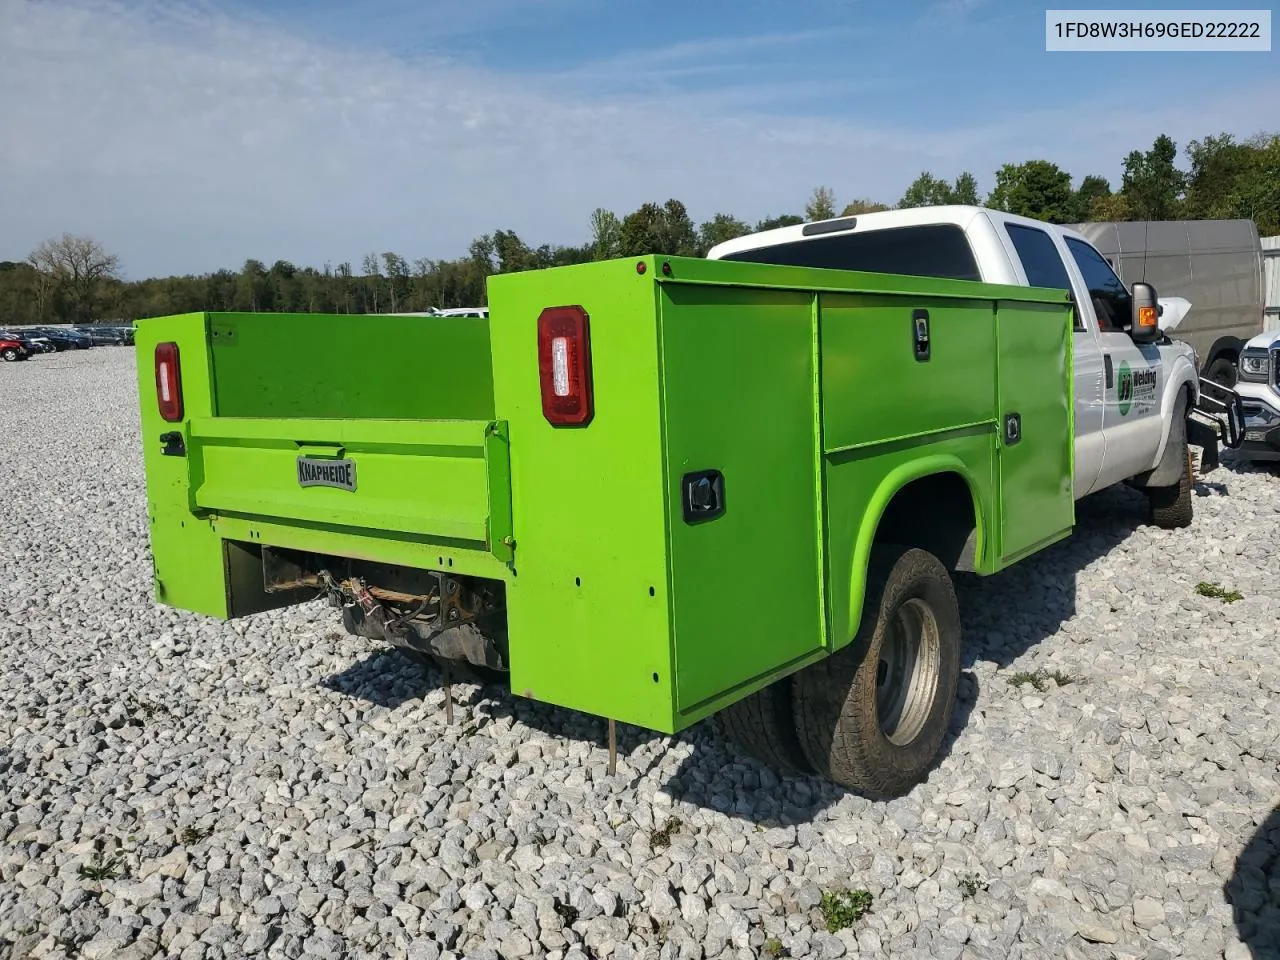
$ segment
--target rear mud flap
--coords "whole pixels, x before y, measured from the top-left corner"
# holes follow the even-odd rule
[[[1211,470],[1219,466],[1219,445],[1233,450],[1239,448],[1244,439],[1244,416],[1240,396],[1233,390],[1208,379],[1200,378],[1199,384],[1200,388],[1199,399],[1188,420],[1188,443],[1203,450],[1199,459],[1201,472]]]

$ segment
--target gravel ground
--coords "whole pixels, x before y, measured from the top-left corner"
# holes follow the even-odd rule
[[[454,687],[461,705],[446,727],[438,675],[340,630],[333,612],[317,604],[220,625],[152,603],[132,350],[102,348],[0,368],[0,647],[9,665],[0,699],[0,956],[117,958],[287,956],[639,958],[884,956],[907,958],[1247,958],[1280,954],[1280,773],[1280,473],[1225,466],[1199,484],[1194,527],[1171,534],[1142,526],[1143,499],[1121,488],[1085,502],[1076,536],[1004,575],[960,584],[969,647],[953,738],[931,778],[904,799],[877,805],[808,779],[780,778],[729,749],[706,724],[673,739],[621,728],[619,777],[607,780],[603,722],[474,687]],[[1202,580],[1245,595],[1233,603],[1196,594]],[[829,915],[850,925],[828,933],[823,896]]]

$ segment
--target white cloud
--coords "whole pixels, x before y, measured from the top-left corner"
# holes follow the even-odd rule
[[[583,242],[591,209],[599,204],[624,212],[647,200],[681,197],[696,218],[724,209],[748,218],[800,208],[814,184],[831,183],[840,199],[867,195],[893,201],[921,168],[949,177],[971,168],[985,185],[1000,162],[1045,155],[1078,175],[1095,171],[1115,176],[1122,153],[1166,130],[1179,141],[1222,128],[1246,133],[1275,124],[1280,82],[1206,93],[1198,103],[1172,102],[1153,108],[1151,90],[1117,95],[1115,102],[961,119],[948,129],[928,128],[906,116],[893,125],[769,113],[761,108],[780,88],[757,80],[677,97],[572,97],[548,78],[502,75],[429,58],[409,60],[317,42],[219,13],[208,4],[149,1],[128,6],[109,0],[0,0],[0,259],[22,257],[43,238],[68,230],[93,234],[118,253],[131,276],[236,266],[246,257],[307,263],[358,259],[366,251],[396,250],[407,256],[458,256],[472,237],[497,228],[513,228],[530,242]],[[838,97],[855,108],[860,97],[832,87],[795,85],[781,94]],[[684,48],[663,62],[675,67],[697,59],[698,48]]]

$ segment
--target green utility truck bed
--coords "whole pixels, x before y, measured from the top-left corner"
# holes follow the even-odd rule
[[[868,562],[876,545],[921,546],[950,568],[992,573],[1067,535],[1073,525],[1071,307],[1064,291],[690,259],[645,257],[491,277],[489,318],[197,313],[140,322],[137,343],[156,594],[160,602],[222,619],[329,595],[353,630],[433,654],[465,659],[507,673],[512,693],[672,734],[849,646],[862,625]],[[486,637],[440,646],[451,621]]]

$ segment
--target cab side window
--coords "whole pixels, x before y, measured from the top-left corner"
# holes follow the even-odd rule
[[[1005,229],[1021,261],[1029,286],[1071,290],[1070,279],[1057,248],[1047,233],[1042,230],[1014,223],[1005,223]],[[1081,333],[1085,328],[1077,310],[1074,319],[1074,330]]]
[[[1131,323],[1131,295],[1104,258],[1090,245],[1073,238],[1067,238],[1066,243],[1080,270],[1090,294],[1101,332],[1127,331]]]

